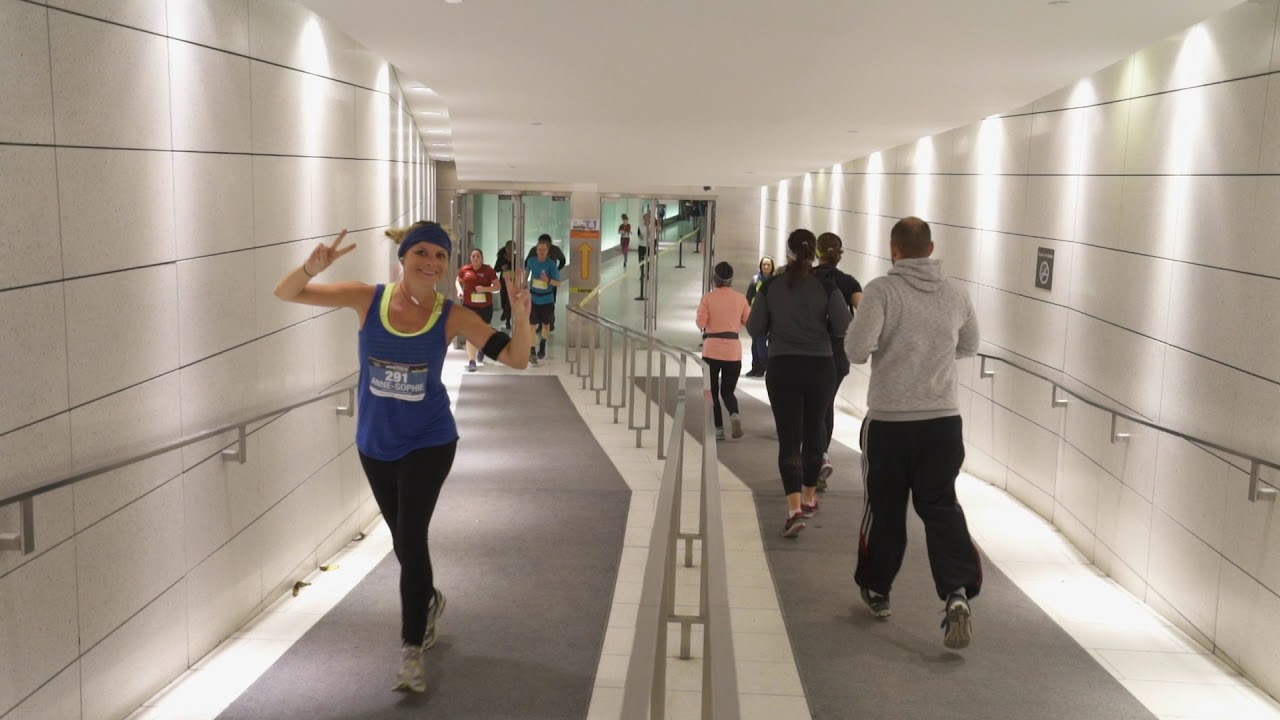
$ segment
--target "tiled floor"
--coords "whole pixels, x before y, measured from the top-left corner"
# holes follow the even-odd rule
[[[1280,719],[1280,705],[1089,564],[1053,526],[999,490],[965,474],[958,485],[975,538],[998,566],[1161,720],[1188,719]],[[335,572],[315,573],[302,597],[281,599],[140,709],[134,718],[211,718],[220,712],[390,551],[390,540],[380,519],[363,542],[349,546],[329,562],[339,566]],[[722,466],[719,473],[725,524],[731,612],[740,687],[754,690],[741,696],[742,717],[775,720],[810,718],[760,539],[753,499],[742,482]],[[579,379],[567,377],[562,347],[547,362],[526,372],[557,375],[633,493],[619,575],[589,714],[591,719],[618,719],[662,467],[653,448],[653,433],[645,433],[644,449],[636,449],[636,433],[613,423],[613,412],[595,404],[595,394],[581,389]],[[666,716],[674,720],[700,717],[701,631],[694,627],[691,660],[671,659],[668,664]],[[677,605],[697,603],[697,570],[680,567],[677,574]],[[665,312],[684,313],[697,292],[670,286]],[[465,360],[464,353],[452,352],[445,378],[455,396]],[[613,300],[617,321],[638,322],[640,302]],[[696,525],[697,493],[685,492],[681,524],[690,530]],[[856,438],[861,422],[849,414],[838,415],[837,434]],[[698,444],[687,442],[686,477],[698,478]],[[767,401],[762,382],[743,381],[742,391]],[[669,628],[669,648],[679,648],[679,630]],[[619,298],[633,291],[625,280],[616,290]],[[981,628],[981,603],[976,603],[974,620]],[[606,267],[605,278],[619,275],[617,268]],[[508,372],[490,365],[480,372]]]

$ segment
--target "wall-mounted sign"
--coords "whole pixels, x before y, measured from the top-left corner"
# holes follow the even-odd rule
[[[567,201],[569,197],[565,196],[552,196],[552,201],[560,202]]]
[[[1054,250],[1047,248],[1038,248],[1035,273],[1035,288],[1052,291],[1054,258]]]
[[[570,240],[570,250],[577,269],[571,276],[571,284],[576,288],[594,288],[599,282],[599,266],[601,235],[599,218],[579,219],[571,219]]]

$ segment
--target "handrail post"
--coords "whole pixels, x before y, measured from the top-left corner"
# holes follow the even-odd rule
[[[629,339],[627,334],[624,331],[621,336],[622,344],[622,349],[618,356],[620,380],[617,380],[619,396],[617,405],[613,405],[611,400],[610,405],[614,410],[614,424],[620,423],[620,409],[627,407],[628,359]],[[612,390],[613,384],[610,385]]]
[[[354,386],[347,390],[347,401],[346,405],[342,405],[335,408],[335,412],[339,415],[353,417],[355,413],[356,397],[356,390]]]
[[[642,447],[642,434],[643,430],[652,428],[653,391],[654,387],[652,373],[653,365],[654,339],[650,333],[647,340],[645,391],[645,424],[642,430],[637,428],[636,443],[637,448]]]
[[[606,408],[613,408],[613,403],[612,399],[613,395],[613,341],[614,333],[611,328],[606,328],[605,345],[605,365],[604,369],[605,397],[605,404]],[[600,395],[597,391],[597,405],[600,401]],[[615,411],[615,422],[616,420],[616,409]]]
[[[1058,393],[1059,387],[1057,384],[1053,384],[1051,392],[1051,406],[1055,408],[1060,407],[1066,407],[1069,402],[1068,398],[1059,397]]]
[[[995,377],[996,372],[987,368],[987,364],[988,356],[982,355],[980,359],[980,379],[985,379]]]
[[[224,461],[234,461],[240,464],[244,464],[247,459],[247,438],[246,425],[240,425],[238,428],[238,437],[236,450],[223,450],[221,456]]]
[[[594,388],[594,382],[596,362],[596,337],[597,326],[593,321],[589,325],[591,338],[590,342],[588,367],[583,379],[582,389]],[[579,332],[578,340],[582,342],[582,336]]]
[[[571,346],[576,345],[571,339],[580,336],[580,329],[587,320],[587,318],[575,312],[571,307],[568,318],[569,324],[566,343],[565,359],[571,373],[575,373],[576,360],[571,357]],[[575,327],[579,329],[578,333],[574,332]]]
[[[630,373],[629,377],[624,371],[624,380],[627,386],[626,392],[629,396],[628,413],[628,429],[633,430],[637,428],[635,417],[637,383],[636,372],[637,363],[636,358],[636,342],[629,335],[625,335],[626,354],[630,360]]]
[[[1249,501],[1255,503],[1260,500],[1268,502],[1275,502],[1277,497],[1277,492],[1276,488],[1265,485],[1260,479],[1261,464],[1260,460],[1254,459],[1251,464],[1249,491]]]
[[[35,550],[34,503],[34,497],[28,497],[19,501],[20,526],[18,533],[12,533],[0,534],[0,552],[7,551],[16,551],[25,556],[32,554]]]
[[[664,446],[665,432],[665,427],[666,365],[667,357],[665,353],[659,353],[660,367],[660,379],[658,389],[658,403],[659,407],[658,418],[658,438],[657,447],[658,453],[657,458],[660,460],[665,460],[667,456]]]
[[[677,446],[675,459],[676,465],[673,500],[671,511],[671,531],[668,537],[668,545],[665,559],[667,574],[667,585],[664,589],[664,600],[665,604],[664,617],[667,621],[676,620],[681,623],[681,659],[690,659],[688,639],[691,631],[689,623],[682,618],[677,618],[675,614],[676,571],[676,555],[682,530],[681,525],[683,498],[683,452],[680,446],[680,441],[673,437],[673,441]],[[683,387],[677,390],[677,405],[683,407],[687,414],[688,408],[687,396]]]
[[[1129,433],[1118,432],[1118,424],[1119,416],[1112,412],[1111,419],[1111,426],[1110,437],[1112,445],[1121,442],[1127,442],[1132,435]]]

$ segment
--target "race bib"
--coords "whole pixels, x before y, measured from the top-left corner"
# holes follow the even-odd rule
[[[370,390],[373,395],[413,402],[421,401],[425,398],[428,369],[426,363],[409,365],[384,361],[374,358],[369,358],[370,380]]]
[[[479,292],[470,294],[470,301],[473,303],[480,304],[484,303],[488,301],[488,295],[485,293],[477,293]]]
[[[534,289],[544,290],[550,288],[550,282],[538,279],[534,279],[531,284]]]

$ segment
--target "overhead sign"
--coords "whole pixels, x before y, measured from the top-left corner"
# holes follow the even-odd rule
[[[1047,248],[1038,248],[1036,265],[1035,288],[1052,291],[1054,259],[1054,250]]]

